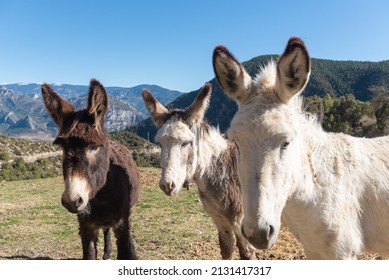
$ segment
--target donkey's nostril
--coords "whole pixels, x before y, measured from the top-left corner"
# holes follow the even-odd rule
[[[81,196],[78,201],[76,203],[76,207],[77,207],[83,204],[83,200]]]
[[[248,238],[245,233],[243,223],[241,226],[241,232],[244,238],[248,239]]]
[[[272,238],[275,232],[274,227],[271,225],[269,225],[268,237],[267,237],[269,241],[271,238]]]
[[[176,189],[175,188],[175,183],[173,182],[172,181],[169,185],[169,189],[172,190]]]

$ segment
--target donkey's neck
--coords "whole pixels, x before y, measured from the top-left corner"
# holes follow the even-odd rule
[[[228,141],[222,136],[218,130],[212,127],[205,128],[201,126],[199,133],[199,138],[196,145],[197,153],[197,164],[195,174],[195,179],[200,180],[211,173],[213,173],[213,170],[218,167],[216,165],[219,159],[227,152],[228,148]]]
[[[301,155],[300,162],[296,163],[300,171],[305,172],[295,172],[293,185],[295,186],[294,192],[289,200],[289,204],[300,210],[295,216],[302,218],[313,213],[306,210],[310,207],[315,207],[319,204],[322,204],[324,199],[331,200],[338,200],[340,195],[348,192],[354,193],[359,186],[360,180],[357,176],[366,176],[369,172],[373,172],[368,164],[366,159],[372,154],[371,149],[372,145],[368,144],[361,147],[359,146],[361,142],[373,142],[375,141],[360,138],[356,138],[342,133],[327,133],[317,126],[308,125],[302,129],[301,143]],[[358,166],[362,167],[356,172]]]

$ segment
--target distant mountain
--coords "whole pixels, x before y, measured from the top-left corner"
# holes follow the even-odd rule
[[[134,124],[138,123],[146,118],[146,115],[127,103],[126,101],[118,97],[110,95],[109,102],[110,109],[106,116],[106,126],[109,131],[119,131],[124,129],[130,126],[129,124]],[[87,102],[87,95],[81,95],[83,96],[69,98],[68,101],[73,104],[77,108],[81,108],[86,106]]]
[[[307,96],[317,95],[322,97],[327,94],[334,96],[343,96],[350,93],[355,95],[357,99],[364,101],[369,100],[372,96],[369,88],[372,86],[382,86],[389,89],[389,60],[378,62],[338,61],[319,59],[312,59],[312,70],[310,80],[303,94]],[[231,120],[237,109],[235,102],[227,97],[221,89],[214,78],[210,82],[213,86],[212,94],[210,104],[205,116],[209,123],[220,128],[223,133],[229,126]],[[156,129],[150,118],[149,118],[131,127],[130,130],[142,137],[154,141]],[[253,77],[259,72],[261,67],[267,63],[270,59],[277,59],[276,55],[267,55],[265,56],[259,56],[243,63],[249,74]],[[197,95],[199,90],[195,90],[181,96],[168,105],[169,108],[185,108],[191,104]]]
[[[123,101],[128,103],[139,111],[148,116],[148,112],[144,104],[141,93],[142,89],[146,88],[150,90],[158,96],[159,100],[162,104],[167,104],[171,102],[183,94],[178,91],[169,90],[156,85],[150,85],[142,84],[144,85],[139,85],[131,88],[111,87],[106,88],[110,95],[118,98]]]
[[[14,125],[17,121],[18,119],[16,115],[11,111],[12,112],[7,113],[0,118],[0,123],[3,123],[7,125]]]
[[[57,130],[56,126],[47,113],[42,101],[41,94],[41,85],[34,83],[30,84],[24,83],[6,84],[0,85],[0,134],[10,135],[16,137],[26,137],[49,138],[55,136]],[[172,101],[182,94],[181,92],[169,90],[155,85],[140,85],[132,88],[114,87],[106,87],[109,97],[109,102],[110,108],[106,117],[107,127],[109,131],[117,131],[138,123],[147,117],[145,108],[141,97],[141,92],[142,88],[148,88],[154,91],[160,99],[162,103],[166,104]],[[63,84],[52,84],[53,89],[78,108],[85,107],[87,102],[87,98],[88,86]]]

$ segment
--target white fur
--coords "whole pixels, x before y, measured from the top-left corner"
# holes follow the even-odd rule
[[[82,199],[82,203],[77,207],[77,211],[82,211],[87,205],[89,200],[89,196],[90,190],[89,185],[86,179],[85,178],[81,178],[77,176],[70,176],[65,179],[65,190],[63,193],[62,198],[64,201],[71,202],[76,202],[80,200],[80,198]]]
[[[162,173],[160,183],[161,188],[169,195],[176,195],[184,184],[188,172],[190,177],[192,177],[194,173],[194,166],[196,166],[196,156],[193,160],[193,164],[189,165],[185,162],[183,162],[184,154],[188,154],[188,149],[194,148],[189,146],[182,148],[181,146],[184,142],[191,141],[193,146],[195,143],[195,134],[190,130],[188,126],[183,123],[172,118],[165,123],[158,131],[156,135],[156,140],[161,146],[161,161]],[[172,184],[176,187],[170,189],[170,186],[174,186]]]
[[[375,252],[382,255],[389,254],[389,137],[371,139],[357,138],[339,133],[328,133],[323,131],[312,118],[307,118],[298,106],[298,95],[301,91],[285,93],[288,89],[277,77],[272,84],[267,82],[276,73],[275,64],[270,64],[259,76],[254,90],[247,94],[247,100],[239,105],[239,109],[232,121],[227,135],[238,144],[240,153],[239,157],[238,172],[242,188],[245,217],[243,222],[246,236],[254,239],[256,230],[271,225],[276,232],[268,241],[267,247],[272,246],[277,238],[282,219],[302,244],[308,259],[354,259],[364,251]],[[282,148],[285,142],[291,142],[286,149]],[[309,78],[309,72],[304,74]]]

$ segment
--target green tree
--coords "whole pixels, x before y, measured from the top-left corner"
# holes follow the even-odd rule
[[[15,159],[13,164],[13,168],[14,168],[16,172],[21,173],[26,172],[27,170],[26,164],[23,158],[19,157]]]
[[[389,90],[384,86],[372,86],[368,89],[371,91],[373,97],[371,101],[377,122],[377,135],[387,135],[389,132]]]
[[[337,98],[332,98],[328,95],[323,98],[323,102],[324,110],[325,114],[323,122],[323,126],[327,131],[340,132],[358,136],[363,136],[366,131],[363,126],[362,118],[366,116],[374,116],[374,111],[371,106],[370,102],[363,102],[356,99],[354,95],[350,94]]]
[[[3,179],[4,180],[10,180],[12,173],[13,169],[11,164],[7,163],[5,163],[2,165],[1,172],[1,176]]]
[[[323,103],[324,113],[327,114],[332,109],[333,105],[334,102],[332,97],[330,96],[332,95],[326,94],[323,98]]]

